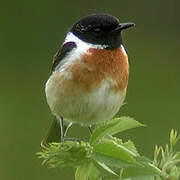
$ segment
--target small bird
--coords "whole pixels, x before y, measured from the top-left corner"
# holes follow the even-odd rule
[[[117,113],[122,105],[126,95],[127,85],[128,85],[129,69],[128,57],[123,45],[121,33],[122,31],[135,25],[134,23],[122,23],[114,16],[107,14],[91,14],[81,19],[72,26],[67,34],[64,42],[54,57],[50,76],[46,84],[45,91],[48,104],[56,120],[54,121],[47,139],[47,141],[53,141],[57,140],[57,133],[62,140],[64,140],[67,129],[74,123],[89,127],[89,128],[93,125],[109,120]]]

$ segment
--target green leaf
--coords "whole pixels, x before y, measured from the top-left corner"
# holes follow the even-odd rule
[[[91,164],[89,163],[84,163],[84,164],[78,167],[75,174],[75,180],[87,180],[90,172],[88,171],[92,170],[90,168]]]
[[[153,168],[149,167],[129,167],[123,170],[123,175],[121,176],[125,179],[129,179],[130,178],[134,180],[144,180],[148,178],[153,178],[155,176],[159,175]]]
[[[120,177],[118,175],[105,165],[98,162],[92,161],[87,163],[86,163],[83,165],[78,167],[75,174],[75,180],[104,180],[105,177],[108,177],[108,180],[116,180]]]
[[[128,179],[127,180],[131,179],[132,180],[152,180],[150,179],[154,180],[154,176],[157,176],[161,174],[161,171],[156,167],[152,164],[149,162],[151,161],[144,157],[137,157],[136,159],[139,163],[143,165],[144,166],[134,167],[128,167],[123,169],[122,177],[124,180]]]
[[[120,167],[131,166],[137,166],[139,165],[135,159],[134,158],[134,153],[133,153],[128,149],[122,145],[118,144],[114,141],[110,140],[105,140],[107,141],[102,141],[101,143],[97,144],[94,145],[93,150],[92,158],[95,160],[105,164],[108,165],[120,168]]]
[[[84,141],[79,142],[73,141],[64,141],[66,142],[58,143],[51,143],[46,147],[43,148],[42,152],[39,152],[38,155],[40,156],[38,157],[44,159],[43,164],[47,164],[49,166],[47,167],[53,168],[58,167],[58,166],[62,168],[67,167],[73,167],[75,168],[81,165],[90,160],[92,152],[93,151],[92,148],[88,142],[82,142]]]
[[[108,138],[110,139],[116,142],[116,143],[121,145],[128,149],[130,152],[131,150],[131,153],[135,156],[139,156],[139,154],[133,142],[129,140],[127,142],[123,142],[122,139],[121,139],[114,137],[113,138],[112,136]]]
[[[113,135],[120,132],[130,129],[143,126],[145,126],[132,118],[128,117],[119,117],[121,118],[116,118],[110,121],[106,122],[106,124],[102,125],[101,125],[94,130],[92,136],[90,138],[90,144],[94,144],[95,143],[102,138],[107,135]]]
[[[174,159],[179,160],[180,160],[180,152],[177,152],[174,157]]]
[[[171,129],[170,136],[170,144],[173,148],[179,140],[180,139],[180,135],[178,135],[177,131],[176,131],[173,129]]]
[[[118,175],[107,166],[105,164],[98,162],[94,161],[94,164],[99,171],[106,177],[107,177],[111,178],[109,177],[114,178],[116,179],[120,176]]]

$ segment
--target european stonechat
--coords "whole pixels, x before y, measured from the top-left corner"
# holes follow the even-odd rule
[[[134,23],[122,23],[114,16],[107,14],[92,14],[81,19],[73,25],[67,34],[64,42],[61,47],[57,52],[54,57],[50,76],[46,84],[45,90],[46,94],[47,102],[53,114],[56,118],[55,124],[52,128],[59,126],[59,130],[61,130],[61,141],[64,138],[67,128],[64,124],[63,120],[70,125],[73,123],[77,123],[83,126],[89,126],[109,120],[117,113],[122,105],[126,95],[126,91],[128,83],[129,71],[128,56],[123,46],[121,33],[122,31],[135,25]],[[59,131],[51,129],[51,131]]]

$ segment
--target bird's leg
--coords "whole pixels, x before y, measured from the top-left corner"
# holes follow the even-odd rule
[[[60,123],[61,136],[60,137],[61,142],[68,141],[79,141],[80,143],[81,140],[77,138],[72,138],[66,137],[67,132],[70,127],[71,127],[72,123],[66,124],[68,125],[64,124],[64,122],[63,117],[61,117],[59,121]],[[88,128],[91,135],[93,131],[92,132],[92,127],[90,126],[88,126]]]
[[[64,125],[64,121],[62,116],[60,119],[60,124],[61,134],[61,138],[60,136],[62,142],[63,141],[64,141],[65,134],[66,128]]]
[[[64,137],[65,137],[68,131],[68,130],[72,125],[72,123],[70,123],[65,126],[63,127],[65,127],[64,130]]]
[[[67,140],[71,140],[71,138],[67,138],[65,137],[69,128],[71,127],[72,123],[66,124],[68,125],[64,124],[64,122],[63,117],[60,118],[60,122],[61,136],[61,142]]]

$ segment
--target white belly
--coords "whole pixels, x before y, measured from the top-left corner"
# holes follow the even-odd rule
[[[112,84],[112,80],[104,80],[98,88],[90,92],[84,94],[81,90],[76,88],[72,89],[67,93],[63,80],[59,79],[58,82],[51,77],[46,84],[46,93],[47,101],[53,114],[57,117],[63,117],[66,121],[76,123],[87,126],[109,120],[117,113],[119,109],[122,105],[126,94],[126,89],[122,92],[117,92],[111,89]]]

